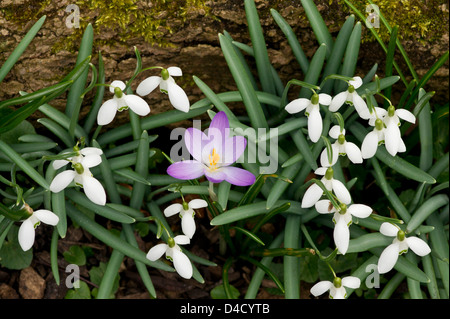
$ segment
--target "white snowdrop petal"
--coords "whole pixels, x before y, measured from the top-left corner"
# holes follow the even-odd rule
[[[367,105],[363,98],[361,98],[355,91],[353,94],[353,104],[357,112],[362,119],[369,119],[370,117],[370,113]]]
[[[163,256],[166,251],[167,251],[168,245],[166,244],[160,244],[156,245],[149,250],[146,256],[146,258],[152,261],[156,261],[157,260],[162,256]]]
[[[335,139],[338,139],[339,135],[341,134],[341,130],[339,125],[334,125],[329,131],[329,136]],[[345,136],[345,130],[344,128],[343,133]]]
[[[333,97],[329,107],[329,109],[331,112],[335,112],[339,110],[342,105],[343,105],[347,98],[348,92],[346,91],[339,93]]]
[[[359,288],[361,284],[361,280],[357,277],[353,276],[348,276],[343,278],[342,279],[342,285],[349,288],[353,289],[357,289]]]
[[[50,185],[50,190],[55,193],[57,193],[61,191],[67,187],[73,180],[76,174],[76,172],[72,170],[67,170],[62,172],[55,176]]]
[[[333,156],[331,162],[330,161],[328,157],[327,147],[326,149],[325,147],[320,156],[320,160],[321,166],[325,167],[324,168],[328,167],[332,167],[337,161],[339,156],[339,149],[336,144],[333,144],[331,145],[333,153],[332,156]]]
[[[144,96],[150,94],[155,88],[159,86],[162,80],[160,76],[150,76],[141,82],[138,86],[135,92],[141,96]]]
[[[177,272],[182,278],[189,279],[192,277],[193,273],[193,268],[191,263],[188,257],[182,252],[174,248],[173,253],[173,257],[172,255],[174,267]]]
[[[319,95],[319,104],[324,105],[330,105],[332,98],[331,96],[325,93],[321,93],[317,95]]]
[[[396,237],[399,230],[397,227],[392,224],[388,222],[385,222],[381,224],[380,229],[379,231],[384,235],[390,237]]]
[[[102,162],[101,156],[97,155],[88,155],[82,159],[81,163],[84,168],[89,168],[94,167],[98,165]]]
[[[85,156],[95,155],[99,155],[99,156],[103,154],[103,153],[102,149],[95,147],[86,147],[82,149],[81,148],[80,153]]]
[[[321,281],[317,283],[310,289],[310,293],[315,296],[317,297],[317,296],[321,295],[327,291],[330,290],[331,287],[333,287],[333,283],[329,281]]]
[[[34,211],[33,214],[38,220],[46,224],[54,226],[58,224],[59,220],[59,218],[56,214],[49,210],[41,209],[40,210]]]
[[[354,143],[346,141],[345,146],[345,151],[347,155],[351,162],[355,164],[359,164],[363,162],[363,159],[361,154],[361,150]]]
[[[373,211],[372,208],[366,205],[362,204],[352,204],[347,208],[347,212],[351,214],[353,216],[360,218],[367,218],[372,212]]]
[[[409,237],[408,236],[405,240],[407,243],[409,248],[417,255],[422,257],[429,254],[431,250],[427,243],[421,239],[417,237],[413,236]]]
[[[303,197],[301,207],[304,208],[308,208],[313,206],[320,199],[323,194],[323,190],[318,185],[314,183],[307,189]]]
[[[190,240],[188,236],[184,235],[178,235],[174,237],[174,240],[176,244],[182,245],[189,244],[190,242]]]
[[[168,88],[167,88],[169,99],[173,107],[179,110],[180,111],[187,113],[189,110],[190,105],[189,100],[184,90],[174,82],[168,82],[167,84]]]
[[[18,233],[18,240],[21,247],[24,251],[28,250],[33,246],[35,238],[35,232],[33,223],[30,218],[26,220],[21,223]]]
[[[363,159],[368,159],[373,157],[376,153],[378,146],[378,135],[376,131],[370,131],[365,137],[362,143],[361,148],[361,154]]]
[[[123,91],[125,89],[126,85],[123,81],[117,80],[113,81],[110,85],[110,92],[113,93],[114,93],[114,88],[119,88]]]
[[[413,113],[405,109],[397,109],[395,112],[398,117],[404,120],[413,124],[416,122],[416,118]]]
[[[135,113],[141,116],[145,116],[149,114],[150,112],[150,108],[147,102],[140,97],[136,95],[132,94],[128,95],[124,97],[126,101],[128,107]]]
[[[384,249],[380,256],[378,263],[378,271],[381,275],[382,274],[386,273],[393,269],[398,259],[399,253],[399,244],[397,243],[393,243]]]
[[[315,208],[319,214],[326,214],[333,213],[335,210],[333,205],[332,207],[330,200],[327,199],[316,201]],[[330,206],[330,204],[332,208],[333,209],[329,210]]]
[[[85,195],[94,203],[98,205],[104,206],[106,203],[106,194],[104,189],[102,185],[98,180],[93,177],[85,176],[83,176],[83,187]]]
[[[387,151],[393,156],[395,156],[398,151],[399,139],[401,138],[399,128],[394,124],[389,124],[385,130],[385,146]]]
[[[285,109],[288,113],[293,114],[300,112],[308,107],[311,103],[309,99],[304,98],[300,98],[292,101],[285,106]]]
[[[320,138],[322,134],[323,126],[322,122],[322,118],[318,107],[314,107],[308,117],[308,134],[312,142],[316,143]]]
[[[344,218],[340,218],[337,222],[334,229],[333,235],[335,243],[336,246],[341,254],[345,255],[348,249],[350,236],[349,228],[346,223]]]
[[[345,299],[345,296],[346,292],[344,287],[338,287],[340,288],[331,289],[330,291],[330,295],[332,298],[333,299]]]
[[[192,208],[195,209],[203,208],[208,206],[208,204],[205,200],[201,199],[194,199],[190,201],[188,205]]]
[[[169,217],[181,212],[182,208],[183,208],[182,204],[176,203],[173,204],[164,209],[164,215],[167,217]]]
[[[353,79],[349,81],[349,84],[353,86],[356,89],[360,87],[363,83],[362,78],[358,76],[354,76],[356,77],[353,77]]]
[[[317,168],[314,172],[314,174],[323,176],[323,174],[324,176],[327,170],[327,167],[321,167]]]
[[[60,168],[61,168],[69,163],[69,161],[65,160],[54,160],[52,164],[53,168],[56,170]]]
[[[103,103],[98,112],[97,117],[97,124],[100,125],[106,125],[112,122],[117,112],[117,109],[118,105],[116,100],[114,99],[110,99]]]
[[[196,230],[196,226],[195,221],[192,215],[193,214],[184,214],[181,221],[182,230],[185,235],[190,238],[192,238]]]
[[[167,70],[170,76],[182,76],[182,72],[181,68],[173,66],[168,68],[167,69]]]
[[[334,179],[333,178],[332,184],[333,190],[335,194],[338,198],[341,201],[345,204],[347,205],[350,204],[351,200],[351,197],[349,192],[345,186],[341,181]]]

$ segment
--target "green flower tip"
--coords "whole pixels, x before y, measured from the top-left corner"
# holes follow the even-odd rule
[[[188,210],[189,210],[188,202],[187,204],[184,200],[182,204],[183,210],[187,211]]]
[[[397,238],[399,241],[403,241],[405,239],[405,235],[406,235],[404,231],[400,230],[399,230],[397,234]]]
[[[311,99],[311,103],[315,105],[319,103],[319,96],[316,92],[312,97]]]
[[[123,96],[123,92],[122,91],[119,87],[115,87],[114,89],[114,93],[117,98],[121,98]]]
[[[333,177],[334,173],[333,168],[329,167],[328,167],[326,172],[325,174],[325,178],[329,180],[331,180]]]
[[[340,143],[341,145],[345,143],[345,136],[344,134],[340,134],[338,138],[339,145]]]
[[[383,128],[383,122],[382,120],[378,118],[377,120],[376,118],[375,124],[375,128],[378,130],[382,130]]]
[[[84,173],[84,169],[81,163],[76,163],[72,165],[72,166],[77,173],[77,174],[81,174],[80,175]]]
[[[348,89],[348,93],[354,93],[355,89],[356,88],[352,85],[349,85]]]
[[[341,214],[345,214],[347,211],[347,206],[343,203],[342,202],[339,206],[339,213]]]
[[[388,116],[390,117],[394,116],[395,112],[395,107],[392,105],[389,106],[387,112],[388,110]]]
[[[163,68],[161,71],[161,78],[164,80],[168,80],[170,75],[169,74],[168,70]]]
[[[333,284],[335,288],[340,288],[342,285],[342,281],[340,277],[335,277],[333,281]]]
[[[172,248],[175,246],[175,240],[171,237],[169,237],[167,241],[167,243],[171,249]]]

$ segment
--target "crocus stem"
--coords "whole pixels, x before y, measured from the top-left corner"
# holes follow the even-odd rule
[[[218,200],[218,198],[214,191],[214,183],[210,181],[209,183],[209,187],[208,189],[210,198],[212,199],[210,200],[217,202]]]

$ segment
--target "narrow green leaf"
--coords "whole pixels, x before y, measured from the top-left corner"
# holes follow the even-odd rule
[[[342,67],[339,73],[342,75],[352,77],[354,76],[356,68],[356,64],[358,60],[361,38],[361,23],[357,22],[352,32],[347,45],[342,66]],[[347,83],[340,81],[336,82],[335,91],[337,93],[346,90]]]
[[[407,225],[406,232],[409,233],[413,232],[417,228],[428,218],[428,216],[437,210],[441,207],[449,203],[449,199],[447,195],[442,194],[438,194],[430,198],[423,203],[414,213]]]
[[[431,117],[431,108],[429,103],[423,103],[429,98],[425,99],[424,98],[426,94],[424,90],[420,88],[419,95],[419,102],[414,111],[416,111],[416,108],[420,108],[421,110],[418,117],[419,126],[420,146],[420,162],[419,166],[422,170],[427,171],[430,169],[433,163],[433,125]],[[422,99],[424,101],[421,103]]]
[[[48,118],[41,118],[37,120],[37,122],[45,127],[64,143],[67,147],[73,147],[75,144],[74,140],[65,129],[56,122]]]
[[[295,177],[300,169],[300,166],[293,165],[283,169],[280,175],[284,177],[284,179],[278,179],[273,186],[267,198],[266,209],[271,209],[276,202],[281,198],[284,193],[286,189],[292,182],[291,180]]]
[[[394,26],[392,29],[388,46],[387,52],[386,54],[385,77],[391,76],[393,73],[393,68],[394,56],[396,48],[397,36],[398,30],[398,26]],[[387,87],[384,92],[384,95],[390,100],[391,96],[392,87]],[[384,100],[384,107],[387,108],[389,104],[387,100]]]
[[[327,47],[325,44],[321,44],[314,54],[311,61],[308,71],[305,75],[304,82],[308,83],[312,85],[317,85],[323,67],[327,52]],[[310,98],[312,94],[311,90],[305,87],[300,90],[299,97],[302,98]]]
[[[95,96],[92,103],[91,108],[87,116],[83,127],[86,132],[90,132],[97,118],[98,111],[103,102],[104,93],[105,91],[105,86],[102,84],[105,84],[105,74],[103,58],[100,51],[98,54],[98,84]],[[76,135],[76,130],[75,133]]]
[[[325,44],[327,46],[326,51],[327,49],[327,56],[329,56],[333,47],[333,40],[331,35],[322,17],[315,4],[313,0],[300,0],[305,10],[305,12],[315,35],[319,45]]]
[[[261,239],[251,232],[241,227],[235,226],[234,226],[229,229],[233,229],[244,234],[249,238],[261,245],[264,246],[265,244]]]

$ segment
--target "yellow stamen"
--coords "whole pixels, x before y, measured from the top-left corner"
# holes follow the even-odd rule
[[[214,147],[212,151],[212,152],[209,156],[209,165],[211,169],[215,169],[217,168],[216,166],[220,160],[220,156],[219,155],[216,151]]]

